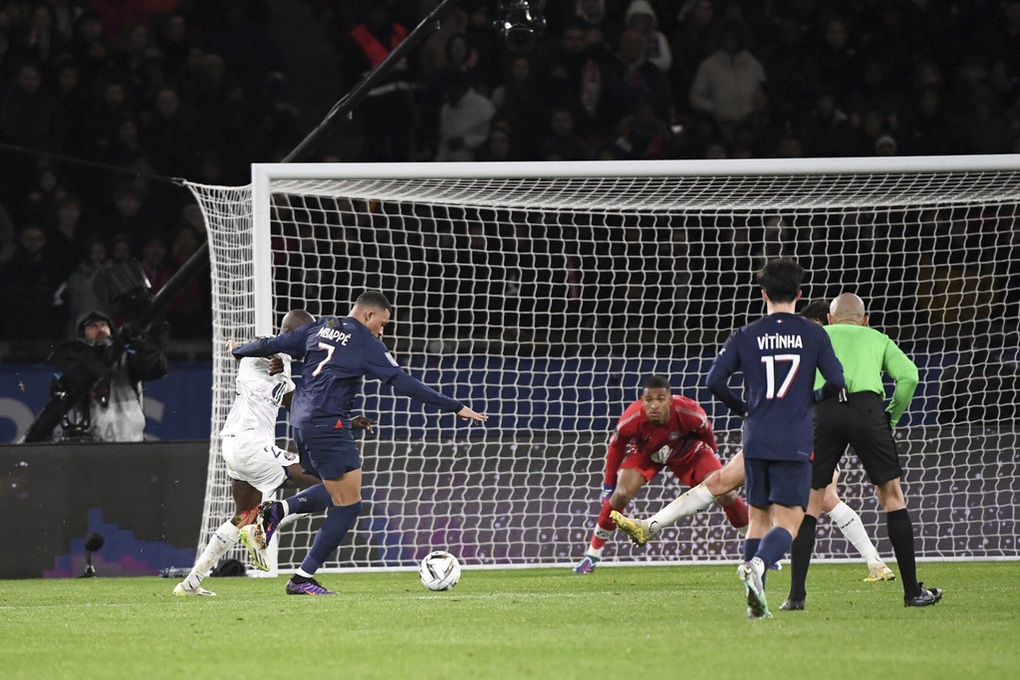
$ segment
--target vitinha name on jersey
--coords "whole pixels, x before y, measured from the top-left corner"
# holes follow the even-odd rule
[[[796,348],[803,349],[803,341],[801,335],[791,335],[770,334],[757,337],[758,350],[787,349]]]
[[[323,327],[318,331],[317,336],[326,339],[334,341],[338,344],[345,346],[352,336],[350,333],[346,333],[339,330],[327,327]]]

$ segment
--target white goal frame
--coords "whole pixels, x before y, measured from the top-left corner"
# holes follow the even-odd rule
[[[501,189],[498,206],[510,210],[530,211],[582,209],[598,212],[642,213],[648,210],[648,181],[655,178],[689,179],[689,191],[674,189],[670,205],[659,202],[653,210],[744,211],[770,214],[776,211],[826,209],[839,199],[854,207],[909,206],[939,209],[982,201],[1020,204],[1020,156],[1012,155],[691,161],[391,164],[254,164],[251,186],[233,188],[190,185],[209,221],[214,291],[214,392],[231,386],[235,368],[218,350],[226,340],[274,333],[279,313],[273,306],[273,253],[270,247],[274,216],[273,194],[300,190],[308,182],[335,180],[343,184],[346,199],[404,201],[414,185],[430,187],[422,202],[483,205],[493,185]],[[589,500],[569,506],[584,516],[568,521],[569,547],[560,546],[535,558],[467,558],[466,567],[567,566],[583,551],[594,523],[603,460],[602,431],[553,432],[553,437],[580,437],[589,440],[577,450],[590,457],[583,482],[573,495]],[[944,554],[927,548],[923,510],[932,499],[911,493],[907,476],[908,503],[920,532],[919,559],[1020,559],[1019,533],[1011,518],[1003,518],[998,530],[1004,534],[1006,547],[986,556],[967,547]],[[226,413],[224,403],[214,401],[207,495],[199,550],[215,527],[228,518],[218,432]],[[696,554],[691,545],[674,555],[643,556],[617,535],[607,553],[606,563],[672,563],[736,558],[739,541],[729,537],[721,554]],[[890,555],[883,522],[860,470],[847,481],[854,489],[843,495],[859,510],[882,555]],[[632,513],[652,511],[684,487],[663,483],[662,475],[645,488]],[[706,522],[719,525],[721,513],[714,511],[694,519],[695,530],[681,528],[665,538],[690,543],[704,535]],[[908,426],[896,432],[908,448],[930,448],[940,432]],[[222,224],[231,224],[227,241],[248,232],[252,241],[238,262],[226,262]],[[985,435],[978,424],[966,432],[956,431],[953,442],[936,443],[934,449],[949,456],[955,443],[971,446]],[[250,310],[222,290],[243,267],[251,302]],[[407,570],[415,568],[415,561],[408,558],[357,563],[356,568]],[[1014,452],[998,466],[1013,490],[1020,489]],[[486,438],[512,440],[517,447],[534,441],[498,427],[486,428]],[[740,432],[719,428],[723,458],[734,452]],[[1017,444],[1017,422],[1013,420],[1000,433],[1003,450]],[[446,428],[437,437],[450,437],[455,447],[473,449],[473,441]],[[567,180],[593,180],[614,190],[585,192]],[[739,195],[723,198],[714,191],[727,183],[736,183]],[[517,189],[517,180],[539,182],[541,190],[529,192]],[[296,557],[280,561],[282,566],[299,562],[305,550],[295,545]],[[456,548],[444,545],[413,546],[422,555],[432,549]],[[336,314],[344,315],[351,301],[337,300]],[[349,569],[349,563],[327,564],[327,572]],[[392,399],[384,389],[379,405],[385,410]],[[853,559],[826,552],[822,549],[822,559]],[[618,416],[629,401],[609,405]],[[787,184],[800,186],[798,194],[784,193]],[[723,412],[716,405],[703,403],[710,414]],[[629,197],[618,187],[634,185],[635,191]],[[631,385],[642,376],[628,376]],[[543,540],[539,530],[533,540]]]

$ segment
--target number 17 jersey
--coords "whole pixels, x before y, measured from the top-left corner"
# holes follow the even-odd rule
[[[709,389],[737,415],[747,414],[743,426],[743,449],[745,458],[809,461],[813,450],[813,422],[814,382],[817,369],[828,382],[840,387],[844,386],[843,369],[822,326],[796,314],[782,312],[768,315],[733,332],[726,342],[709,371],[707,381]],[[729,376],[739,371],[743,378],[743,400],[728,386]]]

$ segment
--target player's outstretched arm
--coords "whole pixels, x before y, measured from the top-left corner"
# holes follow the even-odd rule
[[[465,406],[458,411],[457,412],[457,416],[464,420],[469,420],[475,422],[483,422],[487,420],[489,416],[477,412],[466,406]]]

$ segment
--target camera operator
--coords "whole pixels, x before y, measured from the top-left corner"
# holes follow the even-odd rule
[[[70,441],[126,442],[143,440],[145,423],[142,382],[162,378],[167,372],[168,365],[162,343],[154,333],[146,332],[127,324],[114,335],[112,317],[94,309],[83,315],[77,323],[77,338],[59,344],[48,359],[56,366],[52,390],[55,397],[66,395],[70,401],[62,419],[62,440]]]

